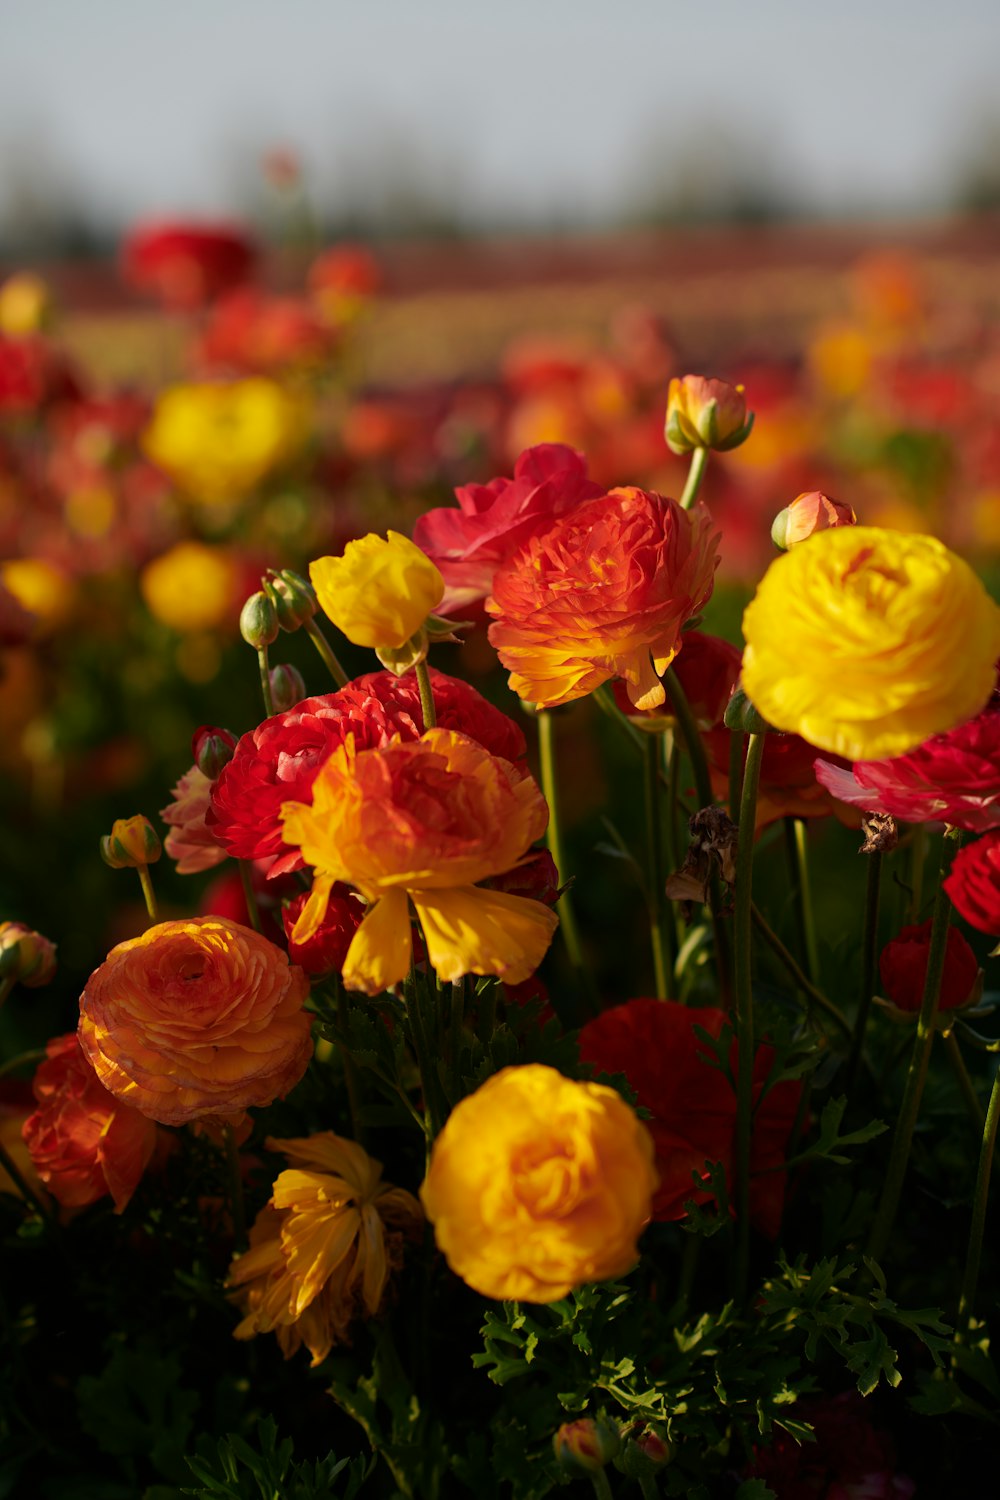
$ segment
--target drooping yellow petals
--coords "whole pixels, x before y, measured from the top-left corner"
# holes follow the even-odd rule
[[[552,909],[536,900],[473,886],[459,886],[454,888],[417,891],[411,893],[427,946],[429,960],[443,982],[453,982],[468,973],[496,975],[508,983],[518,984],[535,972],[550,945],[558,920]]]

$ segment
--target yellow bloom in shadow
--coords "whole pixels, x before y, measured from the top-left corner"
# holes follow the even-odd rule
[[[274,1331],[286,1360],[305,1344],[316,1367],[336,1344],[349,1343],[351,1322],[376,1316],[383,1302],[390,1277],[402,1264],[404,1240],[419,1234],[424,1215],[412,1194],[381,1181],[382,1167],[356,1143],[326,1132],[306,1138],[266,1140],[267,1149],[281,1152],[291,1165],[276,1178],[271,1199],[258,1216],[250,1234],[250,1249],[232,1262],[227,1285],[244,1315],[234,1334],[239,1340]]]
[[[513,984],[528,978],[542,960],[558,922],[550,907],[529,898],[482,888],[478,883],[515,868],[547,826],[548,810],[534,779],[459,733],[436,727],[409,744],[396,738],[383,748],[356,751],[353,735],[329,757],[313,785],[313,806],[290,802],[282,808],[285,842],[302,848],[303,859],[315,869],[313,892],[293,932],[294,942],[305,942],[321,925],[331,887],[337,880],[353,885],[372,903],[349,948],[342,973],[346,987],[376,994],[404,979],[413,956],[409,912],[411,900],[423,930],[430,960],[442,979],[454,980],[467,973],[494,974]]]

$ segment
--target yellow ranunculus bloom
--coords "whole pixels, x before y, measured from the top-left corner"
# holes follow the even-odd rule
[[[0,581],[24,609],[36,616],[42,630],[54,630],[64,623],[72,611],[76,596],[76,582],[58,567],[44,559],[25,557],[8,560],[0,564]]]
[[[637,1239],[650,1217],[652,1196],[658,1184],[652,1139],[646,1128],[617,1092],[599,1084],[570,1081],[548,1066],[533,1064],[503,1069],[455,1107],[434,1145],[430,1166],[419,1195],[450,1268],[475,1290],[491,1298],[546,1303],[563,1298],[577,1285],[625,1274],[638,1258]]]
[[[758,710],[776,729],[797,733],[818,747],[852,759],[881,759],[906,753],[936,733],[947,731],[975,715],[990,697],[1000,650],[1000,610],[969,566],[934,538],[866,526],[822,531],[773,561],[744,615],[743,687]]]
[[[409,538],[390,530],[386,540],[374,533],[348,543],[342,557],[323,557],[311,563],[309,571],[320,605],[332,622],[355,644],[375,648],[399,649],[417,632],[444,597],[444,579],[435,564]]]
[[[196,632],[221,626],[231,618],[235,627],[238,610],[239,570],[231,555],[220,548],[193,541],[179,543],[148,564],[141,573],[140,588],[147,606],[154,617],[177,631]]]
[[[304,429],[303,410],[298,400],[278,383],[259,376],[227,383],[199,383],[174,386],[161,395],[143,441],[148,455],[191,499],[209,504],[230,502],[249,493],[299,448]]]

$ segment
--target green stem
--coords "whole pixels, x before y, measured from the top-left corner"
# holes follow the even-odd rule
[[[943,1038],[955,1076],[974,1127],[981,1133],[984,1126],[985,1117],[983,1109],[969,1075],[955,1032],[949,1030]]]
[[[484,988],[477,998],[477,1035],[484,1048],[488,1049],[496,1028],[496,1010],[498,987],[498,983],[492,983]]]
[[[224,1126],[224,1140],[230,1191],[230,1204],[233,1222],[234,1246],[237,1252],[242,1252],[248,1244],[246,1229],[245,1209],[242,1178],[240,1167],[239,1151],[233,1126],[227,1122]]]
[[[728,791],[729,813],[733,822],[738,822],[741,794],[742,796],[744,737],[742,733],[734,731],[730,736],[729,750]]]
[[[452,982],[451,989],[450,1020],[450,1050],[452,1103],[458,1102],[461,1092],[461,1068],[465,1002],[465,977]]]
[[[257,899],[252,884],[251,871],[252,867],[251,862],[241,859],[237,861],[247,910],[251,925],[256,932],[263,933],[263,928]]]
[[[423,987],[415,968],[411,968],[407,989],[407,1013],[411,1038],[420,1074],[425,1107],[425,1129],[428,1139],[428,1147],[440,1131],[444,1117],[440,1097],[440,1085],[427,1034],[425,1017],[423,1009]]]
[[[314,617],[305,621],[304,627],[309,637],[321,658],[331,674],[338,687],[344,687],[350,679],[335,654],[325,634]]]
[[[266,646],[258,649],[258,659],[262,696],[266,714],[269,717],[274,716],[275,710],[270,682],[268,650]]]
[[[155,923],[159,920],[156,898],[148,866],[140,865],[136,867],[142,890],[147,911],[151,922]]]
[[[52,1213],[43,1200],[30,1185],[4,1146],[0,1143],[0,1166],[7,1174],[24,1199],[25,1207],[31,1204],[44,1220],[52,1222]]]
[[[797,917],[805,962],[804,966],[811,981],[815,983],[819,972],[815,923],[810,878],[806,821],[801,818],[795,818],[786,823],[786,835],[791,834],[792,841],[790,850],[795,876],[795,888]]]
[[[947,858],[948,838],[942,842],[941,864],[935,901],[925,983],[911,1058],[877,1215],[869,1243],[868,1254],[873,1260],[880,1261],[894,1223],[904,1181],[914,1129],[928,1069],[945,956],[951,904],[944,890],[942,879]]]
[[[913,826],[910,856],[910,883],[909,924],[919,923],[920,919],[919,915],[922,897],[922,887],[923,871],[927,848],[927,830],[925,824],[917,824]]]
[[[594,1491],[599,1500],[614,1500],[613,1493],[605,1470],[601,1469],[590,1473],[590,1476]]]
[[[539,757],[541,789],[549,810],[549,817],[546,833],[546,843],[555,864],[560,881],[565,882],[568,877],[568,866],[563,845],[557,784],[554,745],[553,714],[548,710],[540,709],[537,714]],[[558,902],[560,925],[569,957],[574,967],[582,976],[585,972],[582,944],[570,892],[564,891]]]
[[[660,1500],[661,1493],[653,1474],[639,1474],[638,1481],[643,1500]]]
[[[752,920],[766,942],[785,967],[792,978],[805,995],[831,1018],[848,1039],[851,1035],[851,1024],[839,1007],[811,982],[789,950],[770,926],[756,904],[751,905]]]
[[[875,988],[875,979],[878,945],[878,934],[882,856],[880,851],[867,854],[866,883],[862,951],[862,967],[858,1005],[846,1075],[846,1090],[849,1096],[854,1091],[862,1058],[867,1023]]]
[[[12,991],[16,982],[16,977],[9,976],[0,980],[0,1008],[2,1006]]]
[[[692,450],[690,466],[685,485],[679,503],[683,509],[689,509],[693,504],[699,492],[708,462],[709,450],[703,447],[699,447]]]
[[[988,1197],[998,1125],[1000,1121],[1000,1068],[995,1076],[985,1120],[973,1200],[970,1233],[957,1320],[955,1341],[960,1344],[965,1338],[973,1312],[979,1275]]]
[[[41,1062],[47,1055],[45,1049],[34,1049],[20,1054],[0,1064],[0,1077],[16,1071],[21,1067]]]
[[[670,667],[663,677],[663,684],[690,760],[697,790],[699,808],[711,807],[714,802],[709,766],[699,730],[682,685],[674,669]]]
[[[339,1049],[348,1101],[353,1139],[364,1148],[365,1142],[365,1134],[361,1116],[361,1088],[359,1071],[350,1050],[340,1040]],[[349,1004],[345,990],[338,980],[337,986],[336,1007],[338,1023],[341,1033],[346,1034],[349,1028]]]
[[[665,895],[663,820],[660,796],[659,749],[655,736],[649,735],[644,749],[645,773],[644,781],[648,847],[648,882],[647,898],[649,913],[656,997],[664,1000],[668,998],[668,977],[671,971],[670,942],[667,926],[667,905]]]
[[[752,877],[756,822],[757,791],[765,742],[765,734],[751,734],[749,738],[740,809],[733,916],[735,1021],[737,1041],[735,1190],[737,1221],[736,1232],[735,1291],[738,1301],[746,1295],[749,1270],[749,1207],[754,1029],[751,975]]]
[[[436,727],[436,713],[428,666],[425,659],[417,662],[415,672],[419,693],[424,727],[425,731]]]

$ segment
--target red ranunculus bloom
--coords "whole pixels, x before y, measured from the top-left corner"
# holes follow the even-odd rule
[[[885,994],[899,1009],[916,1012],[920,1010],[929,957],[932,922],[928,920],[920,924],[904,927],[882,950],[879,961],[880,978]],[[966,939],[956,927],[948,928],[945,961],[940,990],[939,1008],[943,1010],[961,1007],[969,999],[978,974],[978,962]]]
[[[197,307],[244,281],[250,273],[256,258],[256,249],[246,232],[238,225],[167,222],[140,224],[130,234],[123,245],[122,258],[124,274],[133,285],[153,293],[169,305],[182,308]]]
[[[416,521],[412,539],[435,562],[445,579],[446,593],[439,612],[450,615],[489,595],[497,569],[526,541],[581,504],[602,494],[601,487],[589,479],[585,459],[571,447],[551,442],[526,449],[515,462],[513,478],[495,478],[487,484],[470,484],[455,490],[458,507],[432,509]]]
[[[779,818],[787,816],[801,818],[828,816],[837,811],[837,799],[819,778],[816,769],[816,748],[797,734],[772,732],[766,735],[761,766],[755,825],[760,829]],[[722,799],[727,796],[731,731],[718,726],[704,735],[714,790]],[[827,762],[832,770],[838,769],[833,759]],[[845,813],[845,820],[853,815]]]
[[[914,1481],[896,1471],[895,1455],[888,1436],[871,1426],[863,1400],[855,1390],[833,1397],[808,1397],[795,1402],[795,1416],[813,1426],[815,1441],[802,1443],[775,1427],[773,1441],[768,1448],[755,1448],[753,1463],[744,1473],[764,1480],[778,1500],[909,1500],[916,1492]]]
[[[282,917],[291,961],[312,975],[340,972],[353,937],[365,914],[365,908],[353,895],[348,887],[338,882],[332,888],[320,927],[308,940],[299,944],[292,939],[292,931],[308,899],[308,892],[299,892],[283,910]]]
[[[496,617],[488,636],[510,674],[509,686],[523,698],[546,708],[573,701],[619,675],[627,681],[630,701],[642,709],[655,708],[666,700],[660,677],[681,649],[683,627],[708,601],[713,587],[718,536],[703,506],[687,512],[676,501],[630,486],[586,502],[540,535],[533,536],[495,576],[486,611]]]
[[[652,1118],[645,1122],[653,1137],[660,1185],[653,1201],[653,1219],[663,1221],[683,1218],[687,1201],[706,1202],[710,1194],[695,1187],[692,1172],[706,1180],[705,1162],[722,1162],[730,1179],[733,1165],[736,1097],[728,1078],[710,1061],[709,1045],[696,1035],[696,1026],[718,1038],[726,1018],[724,1011],[710,1007],[695,1009],[674,1002],[643,998],[609,1009],[583,1027],[580,1036],[580,1058],[604,1073],[623,1073]],[[800,1083],[785,1080],[769,1090],[756,1114],[751,1149],[751,1218],[756,1227],[773,1238],[778,1233],[785,1191],[785,1173],[770,1170],[782,1162],[801,1093]],[[760,1046],[754,1060],[754,1100],[758,1099],[773,1062],[773,1049]],[[736,1070],[736,1043],[730,1053],[730,1066]]]
[[[944,888],[956,909],[965,920],[982,932],[995,936],[1000,935],[1000,831],[993,831],[961,849],[954,860],[949,874],[944,882]]]
[[[281,856],[271,868],[274,876],[302,866],[300,851],[284,845],[279,811],[285,802],[309,802],[314,778],[330,753],[352,733],[358,751],[385,746],[394,735],[416,741],[424,730],[416,678],[411,672],[400,678],[383,671],[364,675],[336,692],[303,700],[292,709],[271,717],[239,740],[232,760],[224,767],[214,785],[208,822],[220,844],[237,858],[256,859]],[[518,763],[525,755],[525,740],[519,727],[466,683],[430,669],[438,726],[459,731],[502,758]]]
[[[308,303],[302,298],[274,296],[249,286],[232,292],[219,300],[212,310],[200,344],[200,359],[209,366],[223,366],[243,372],[263,374],[279,373],[290,367],[317,365],[329,360],[336,346],[336,334],[318,318]]]
[[[972,719],[950,731],[932,737],[910,753],[880,761],[857,761],[850,770],[842,770],[821,759],[816,762],[816,776],[836,798],[872,812],[884,812],[906,822],[941,821],[976,833],[1000,827],[1000,694],[995,693],[987,707]]]
[[[53,1197],[65,1207],[82,1208],[109,1194],[114,1198],[116,1212],[122,1212],[134,1192],[153,1153],[157,1136],[157,1126],[139,1111],[114,1097],[101,1083],[73,1032],[51,1040],[46,1047],[47,1059],[37,1069],[32,1087],[39,1106],[23,1125],[23,1137],[39,1177]]]

